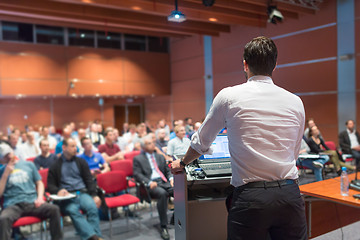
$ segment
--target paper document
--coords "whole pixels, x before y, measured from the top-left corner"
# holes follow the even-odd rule
[[[64,196],[59,196],[55,194],[50,195],[50,198],[53,200],[65,200],[69,199],[74,198],[77,196],[74,194],[69,193],[68,195]]]

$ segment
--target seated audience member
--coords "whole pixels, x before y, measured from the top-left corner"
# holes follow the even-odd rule
[[[129,131],[129,125],[126,121],[124,124],[123,122],[123,128],[121,132],[121,135],[123,135]]]
[[[193,124],[192,122],[192,118],[188,117],[187,118],[186,117],[184,121],[185,123],[185,130],[187,135],[190,136],[190,134],[192,134],[194,130]]]
[[[43,126],[41,131],[41,135],[38,141],[39,144],[40,142],[40,141],[44,139],[48,141],[49,145],[49,149],[51,150],[55,150],[57,144],[57,140],[53,137],[49,135],[49,128],[45,126]]]
[[[86,130],[82,128],[81,128],[79,129],[78,130],[76,138],[75,136],[74,138],[76,142],[78,150],[79,149],[80,154],[84,152],[84,151],[81,141],[82,138],[87,137],[86,134]],[[92,149],[94,151],[98,151],[96,147],[94,145]]]
[[[74,139],[78,137],[78,132],[76,130],[76,126],[74,122],[71,122],[70,121],[69,126],[71,129],[71,135],[73,139],[74,137]]]
[[[62,134],[62,139],[57,145],[55,149],[55,154],[58,156],[60,156],[62,152],[63,148],[62,149],[63,142],[71,137],[71,130],[67,125],[65,126],[64,126]]]
[[[156,131],[155,132],[156,136],[157,135],[159,130],[162,129],[164,129],[166,134],[165,140],[167,140],[167,142],[170,138],[170,128],[166,123],[165,119],[161,119],[158,123],[158,127]]]
[[[193,134],[197,131],[198,131],[198,130],[201,126],[201,122],[196,122],[194,125],[194,130],[190,136],[189,134],[189,139],[191,139]]]
[[[329,156],[325,155],[319,155],[319,158],[313,159],[315,158],[302,158],[301,154],[302,155],[308,154],[310,153],[310,149],[304,139],[302,139],[301,144],[300,152],[299,153],[299,157],[296,163],[299,166],[303,166],[313,170],[315,175],[316,181],[322,181],[323,179],[322,173],[323,169],[325,163],[329,161]]]
[[[98,174],[100,173],[104,173],[110,171],[109,165],[105,161],[101,154],[93,151],[93,146],[90,139],[87,137],[83,137],[81,140],[82,146],[84,150],[85,151],[81,154],[77,156],[84,159],[85,159],[89,166],[91,173],[94,177]]]
[[[119,130],[116,128],[113,129],[114,137],[114,143],[118,145],[121,151],[125,151],[125,146],[123,146],[123,142],[124,142],[122,137],[119,136]]]
[[[23,131],[22,131],[19,138],[18,143],[18,145],[22,145],[22,144],[26,143],[27,139],[27,132]]]
[[[99,145],[98,149],[101,154],[107,163],[109,163],[115,160],[122,160],[124,156],[123,155],[123,154],[118,146],[119,145],[114,144],[114,138],[113,129],[111,128],[107,128],[105,132],[105,144]]]
[[[139,155],[134,158],[133,168],[135,180],[139,182],[143,182],[149,187],[149,191],[151,198],[157,199],[157,207],[159,215],[161,228],[161,237],[164,239],[169,239],[169,234],[167,228],[168,221],[167,217],[168,203],[169,196],[173,196],[173,178],[170,172],[170,168],[167,166],[165,158],[155,152],[155,146],[154,142],[149,134],[140,141],[143,152]]]
[[[0,159],[1,163],[5,164],[0,170],[0,197],[3,197],[3,209],[0,215],[0,239],[4,240],[11,239],[12,224],[19,218],[23,216],[34,216],[43,219],[50,218],[50,233],[52,239],[62,239],[62,234],[59,207],[53,204],[47,203],[43,200],[44,192],[44,185],[37,170],[32,162],[20,161],[16,158],[10,146],[4,143],[0,144]]]
[[[155,132],[156,128],[155,130],[154,128],[150,123],[148,120],[145,121],[146,129],[147,134],[154,132]]]
[[[183,125],[183,121],[181,120],[174,120],[173,123],[173,131],[170,132],[170,134],[169,139],[171,140],[175,138],[176,136],[175,129],[178,125],[181,126]]]
[[[57,133],[56,134],[56,130],[54,126],[50,126],[49,129],[49,135],[55,138],[58,144],[62,139],[61,138],[61,135]]]
[[[137,138],[137,129],[135,124],[130,124],[129,127],[129,131],[127,133],[123,134],[123,138],[126,144],[127,151],[133,151],[134,149],[134,142]]]
[[[18,136],[14,133],[13,133],[8,136],[8,140],[13,151],[15,156],[20,160],[23,161],[25,161],[25,156],[24,158],[23,151],[21,149],[21,143],[19,146],[18,141]]]
[[[314,126],[316,126],[316,125],[313,118],[309,118],[306,122],[306,124],[307,128],[304,131],[304,135],[306,138],[306,139],[310,138],[309,133],[310,128]],[[319,131],[319,135],[322,139],[322,136],[320,130],[318,130]]]
[[[319,132],[317,126],[310,127],[309,134],[310,137],[307,142],[310,148],[311,152],[317,154],[321,153],[325,153],[330,155],[330,161],[335,165],[335,169],[340,176],[341,171],[341,167],[346,167],[346,168],[351,170],[355,170],[355,167],[344,163],[339,158],[337,151],[333,150],[330,150],[326,145],[323,139],[319,136]],[[320,149],[322,145],[326,150]]]
[[[167,155],[173,156],[176,155],[184,155],[188,149],[190,145],[190,139],[186,137],[185,127],[181,125],[179,125],[175,127],[174,131],[176,134],[176,138],[173,139],[168,142],[167,151]]]
[[[40,150],[37,144],[36,143],[35,139],[34,134],[33,132],[28,132],[27,135],[27,141],[22,145],[21,146],[21,150],[25,159],[32,158],[37,156],[40,154]]]
[[[356,166],[359,166],[360,158],[360,136],[358,132],[356,130],[355,125],[353,120],[347,120],[346,125],[347,129],[339,134],[339,144],[343,154],[352,154],[356,161]]]
[[[98,131],[100,130],[97,123],[92,123],[90,128],[90,132],[89,137],[91,139],[92,143],[95,147],[98,147],[100,145],[105,143],[105,141],[103,135]]]
[[[42,169],[46,169],[50,167],[56,159],[56,155],[51,153],[50,152],[49,144],[48,140],[44,139],[42,140],[41,140],[39,144],[41,152],[41,154],[35,158],[34,163],[38,170]]]
[[[167,148],[168,142],[165,138],[166,138],[166,133],[165,129],[159,129],[158,133],[157,131],[156,140],[156,147],[160,149],[161,151],[165,153],[167,152]]]
[[[76,141],[71,137],[64,140],[62,146],[63,150],[61,155],[49,169],[48,178],[48,191],[52,194],[56,194],[59,196],[66,196],[70,193],[78,195],[74,198],[55,202],[59,205],[62,214],[69,215],[76,230],[80,237],[85,240],[89,239],[91,240],[100,239],[102,236],[99,224],[98,208],[101,204],[101,200],[97,195],[96,187],[87,162],[83,159],[76,156]],[[82,214],[79,210],[82,210]]]

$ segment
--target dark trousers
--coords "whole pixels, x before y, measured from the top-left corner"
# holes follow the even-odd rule
[[[167,215],[168,205],[168,198],[173,195],[173,189],[170,184],[169,182],[164,182],[160,179],[161,180],[156,181],[158,185],[157,187],[153,189],[149,189],[149,191],[151,198],[157,199],[157,207],[160,220],[160,225],[165,227],[168,223]]]
[[[231,205],[228,217],[228,240],[264,240],[269,239],[269,235],[273,240],[303,240],[307,239],[307,228],[305,214],[304,202],[302,198],[297,184],[291,184],[282,186],[262,188],[251,188],[241,187],[235,188]]]
[[[40,206],[37,209],[33,203],[20,203],[15,205],[9,206],[2,211],[0,215],[0,239],[10,239],[11,237],[12,224],[19,218],[25,216],[34,216],[43,219],[50,218],[50,230],[51,238],[54,240],[62,239],[62,233],[60,219],[60,212],[59,207],[53,204],[45,203]]]
[[[356,166],[359,167],[360,157],[360,152],[355,150],[352,150],[352,154],[356,161]]]

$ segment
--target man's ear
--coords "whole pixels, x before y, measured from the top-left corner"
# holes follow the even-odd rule
[[[245,72],[249,71],[249,68],[247,63],[244,59],[243,61],[244,69]]]

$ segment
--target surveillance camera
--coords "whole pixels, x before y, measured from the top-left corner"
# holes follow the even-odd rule
[[[269,7],[268,9],[269,15],[268,23],[269,22],[275,24],[278,22],[282,22],[282,21],[284,18],[280,11],[275,7]]]

